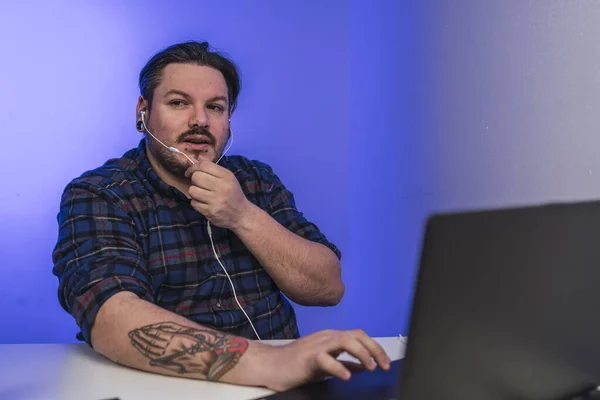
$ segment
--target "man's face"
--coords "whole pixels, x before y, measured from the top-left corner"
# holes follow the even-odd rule
[[[229,106],[227,86],[222,73],[211,67],[186,64],[169,64],[163,69],[161,83],[155,88],[151,109],[145,116],[147,129],[166,145],[175,147],[195,160],[203,159],[215,162],[222,153],[229,137]],[[147,146],[150,158],[159,163],[162,168],[175,175],[181,177],[191,164],[189,160],[181,154],[174,153],[168,150],[147,134]],[[143,109],[145,102],[140,101],[137,107]]]

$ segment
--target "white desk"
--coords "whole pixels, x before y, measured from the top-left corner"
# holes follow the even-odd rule
[[[225,400],[236,399],[252,399],[274,393],[267,389],[241,386],[164,376],[135,370],[115,364],[98,355],[85,344],[0,344],[0,399],[23,400],[97,400],[117,397],[121,400],[163,400],[176,399],[180,400],[217,399]],[[404,356],[404,344],[396,337],[376,338],[393,361]],[[271,344],[284,344],[288,341],[264,341]],[[339,357],[348,359],[347,354]]]

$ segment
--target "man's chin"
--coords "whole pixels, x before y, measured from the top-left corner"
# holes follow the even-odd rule
[[[208,152],[196,152],[193,154],[189,154],[190,158],[196,162],[207,161],[214,163],[214,161],[215,163],[217,158],[214,152],[210,151],[206,151]]]
[[[167,153],[160,161],[164,168],[172,174],[176,176],[184,176],[186,171],[192,165],[183,155],[174,153]]]

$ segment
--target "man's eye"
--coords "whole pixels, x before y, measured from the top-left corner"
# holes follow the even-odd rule
[[[185,102],[181,100],[172,100],[169,104],[173,106],[178,107],[185,105]]]
[[[222,112],[224,111],[224,107],[220,106],[222,105],[215,104],[211,104],[213,105],[209,105],[208,108],[214,111]]]

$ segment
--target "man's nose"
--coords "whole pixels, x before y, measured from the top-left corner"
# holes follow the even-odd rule
[[[203,108],[196,108],[195,107],[194,112],[189,121],[189,125],[190,129],[197,127],[208,128],[209,123],[209,119],[205,109]]]

